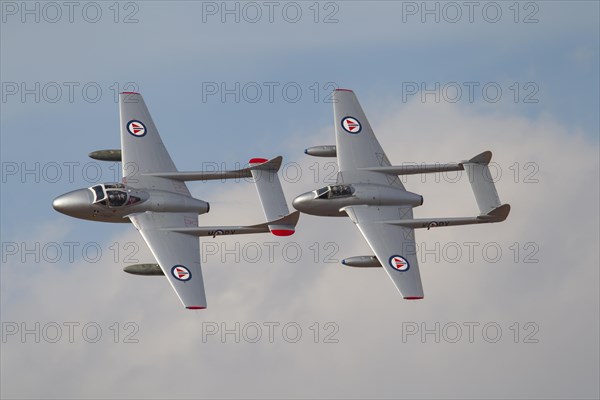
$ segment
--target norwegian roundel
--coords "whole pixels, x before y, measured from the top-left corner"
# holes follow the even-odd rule
[[[355,118],[348,116],[344,118],[343,118],[341,122],[341,125],[343,129],[347,132],[352,134],[356,134],[360,132],[362,128],[360,122]]]
[[[408,261],[403,257],[398,255],[397,255],[390,257],[389,263],[392,268],[398,271],[404,272],[405,271],[409,270],[410,266]]]
[[[141,137],[145,135],[146,133],[146,129],[145,125],[141,122],[137,120],[132,120],[128,122],[127,127],[128,132],[132,135],[137,137]]]
[[[176,265],[172,268],[171,272],[174,278],[181,281],[187,281],[191,279],[191,272],[185,266],[181,265]]]

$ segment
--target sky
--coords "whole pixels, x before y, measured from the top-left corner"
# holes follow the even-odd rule
[[[0,277],[0,398],[581,398],[600,397],[599,157],[600,5],[595,1],[473,2],[312,1],[284,2],[137,1],[129,2],[1,2],[0,49],[1,262]],[[499,198],[513,208],[504,223],[416,231],[416,243],[426,299],[405,302],[382,270],[343,267],[341,259],[373,253],[349,219],[302,215],[294,236],[253,235],[202,239],[200,249],[209,308],[199,312],[185,311],[164,278],[130,276],[121,270],[128,264],[154,261],[148,247],[132,225],[96,223],[69,218],[52,210],[52,199],[66,191],[120,179],[120,165],[88,159],[90,151],[119,147],[118,91],[140,91],[178,169],[237,168],[253,157],[285,157],[280,176],[289,206],[296,195],[335,182],[336,160],[305,156],[305,147],[335,143],[330,92],[337,87],[353,89],[392,164],[458,162],[490,149]],[[260,223],[264,217],[252,182],[190,182],[192,195],[211,203],[211,211],[198,219],[202,225],[242,225]],[[424,195],[424,205],[415,209],[415,217],[472,216],[479,212],[466,175],[450,173],[402,178],[407,190]]]

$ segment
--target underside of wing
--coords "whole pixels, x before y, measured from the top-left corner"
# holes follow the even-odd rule
[[[181,227],[186,226],[190,227],[197,226],[197,215],[182,213],[160,213],[146,212],[128,216],[140,232],[166,277],[184,306],[188,309],[205,309],[207,305],[200,260],[199,241],[197,237],[162,228]]]
[[[184,194],[190,195],[186,183],[162,177],[152,176],[151,173],[165,173],[178,171],[164,145],[143,98],[139,93],[126,92],[120,94],[120,118],[122,171],[125,184],[135,187],[173,191]]]
[[[403,187],[398,177],[392,174],[376,173],[362,169],[373,167],[386,167],[391,165],[386,155],[377,139],[357,98],[353,91],[345,89],[338,89],[333,92],[334,116],[334,121],[336,137],[336,150],[339,169],[338,183],[358,182],[367,183],[375,183]]]
[[[352,206],[344,209],[357,226],[369,245],[375,253],[377,258],[396,287],[405,299],[420,299],[424,297],[418,264],[414,234],[414,228],[391,225],[384,221],[403,219],[412,219],[412,207],[386,206],[379,207],[373,206]]]

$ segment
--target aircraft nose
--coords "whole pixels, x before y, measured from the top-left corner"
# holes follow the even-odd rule
[[[295,209],[299,211],[303,211],[306,207],[308,201],[312,200],[314,196],[312,192],[308,192],[298,196],[293,200],[292,204]]]
[[[64,214],[71,215],[83,211],[89,207],[92,201],[91,191],[87,189],[80,189],[62,195],[54,199],[52,205],[55,210]]]

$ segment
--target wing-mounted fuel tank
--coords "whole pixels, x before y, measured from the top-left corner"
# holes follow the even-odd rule
[[[117,162],[122,162],[122,153],[120,149],[109,149],[107,150],[99,150],[91,152],[88,156],[93,159],[102,161]]]
[[[350,257],[345,259],[340,262],[346,266],[360,268],[382,268],[381,264],[376,256],[356,256]]]
[[[144,276],[163,276],[164,274],[162,270],[158,264],[137,264],[133,265],[124,266],[123,271],[130,274]]]
[[[324,145],[320,146],[315,146],[305,149],[305,154],[318,157],[336,157],[337,155],[336,145]]]

